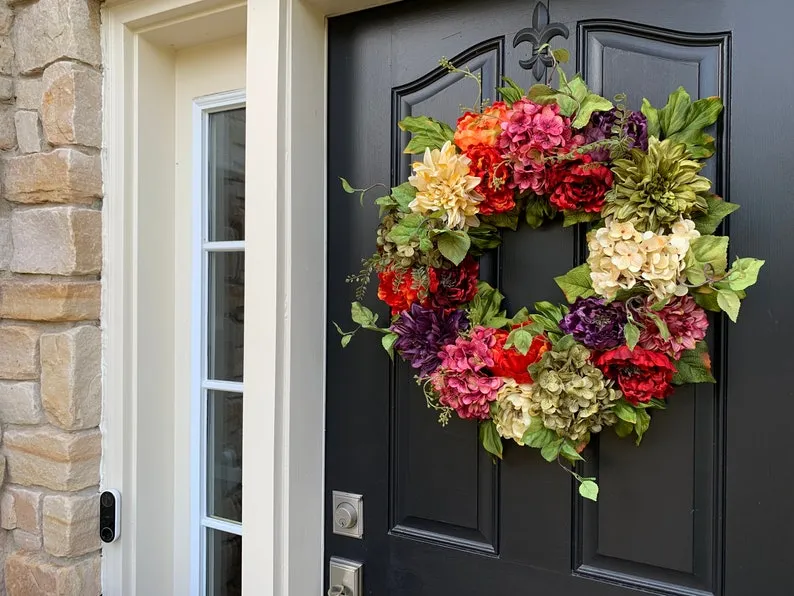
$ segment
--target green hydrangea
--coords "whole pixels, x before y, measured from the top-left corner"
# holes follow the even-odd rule
[[[393,227],[398,223],[400,215],[396,212],[385,215],[377,229],[377,237],[376,241],[379,253],[382,257],[383,263],[387,263],[400,269],[406,269],[420,267],[431,267],[440,268],[444,266],[445,261],[439,250],[435,246],[429,251],[423,253],[420,249],[420,241],[416,239],[404,244],[398,244],[389,240],[388,236]],[[433,220],[430,225],[442,225]]]
[[[682,217],[690,219],[694,214],[707,212],[708,206],[706,197],[711,185],[710,180],[698,174],[704,164],[691,159],[684,144],[667,139],[663,141],[651,136],[647,153],[637,149],[632,150],[627,159],[619,159],[614,162],[612,170],[615,176],[615,187],[606,195],[606,206],[602,213],[604,217],[613,216],[618,222],[632,221],[637,230],[658,232],[661,227],[668,227]]]
[[[544,353],[540,361],[532,367],[534,382],[529,393],[530,404],[529,411],[530,415],[541,419],[545,427],[555,431],[559,436],[566,437],[576,443],[588,440],[590,433],[596,433],[618,421],[611,409],[614,403],[622,398],[622,393],[613,387],[612,381],[606,379],[601,371],[590,363],[590,351],[580,344],[574,344],[569,348],[558,352],[556,348]]]

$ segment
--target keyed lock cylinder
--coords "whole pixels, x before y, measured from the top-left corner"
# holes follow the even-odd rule
[[[332,503],[333,511],[333,533],[339,535],[360,539],[363,537],[363,497],[360,495],[338,491],[334,491]]]

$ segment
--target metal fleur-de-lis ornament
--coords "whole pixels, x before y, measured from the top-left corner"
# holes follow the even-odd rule
[[[547,6],[539,0],[534,9],[532,20],[532,27],[523,28],[514,36],[513,47],[517,47],[521,43],[528,42],[532,44],[532,49],[530,57],[519,61],[520,66],[526,70],[532,70],[534,78],[539,81],[543,78],[548,67],[553,66],[554,60],[550,53],[549,42],[554,38],[560,36],[567,39],[570,35],[567,26],[561,23],[551,23]]]

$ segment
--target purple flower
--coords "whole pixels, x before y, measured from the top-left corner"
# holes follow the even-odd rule
[[[444,346],[455,342],[461,331],[468,329],[469,323],[464,311],[460,310],[455,310],[448,313],[442,310],[431,310],[414,303],[409,310],[402,312],[398,319],[391,325],[391,330],[399,336],[395,344],[395,348],[412,367],[419,370],[419,376],[426,377],[438,368],[441,362],[439,354]]]
[[[590,298],[577,298],[571,307],[569,312],[560,323],[560,328],[567,334],[571,334],[578,341],[591,349],[602,351],[612,349],[624,344],[624,330],[627,320],[625,305],[617,301],[606,304],[603,299],[592,297]]]
[[[613,136],[612,129],[617,119],[615,108],[607,112],[594,112],[589,123],[583,132],[586,144],[597,142]],[[633,111],[629,116],[624,127],[624,132],[629,139],[629,148],[636,148],[646,151],[648,147],[647,120],[641,112]],[[599,148],[590,153],[594,161],[608,161],[610,157],[608,148]]]

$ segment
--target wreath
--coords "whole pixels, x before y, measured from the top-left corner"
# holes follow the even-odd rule
[[[347,332],[336,325],[344,348],[360,327],[382,333],[382,345],[393,359],[395,352],[415,370],[415,377],[443,426],[454,415],[479,422],[480,443],[497,459],[503,456],[503,440],[538,449],[545,461],[557,461],[577,479],[582,497],[597,500],[597,479],[579,475],[574,465],[593,435],[611,427],[621,438],[634,434],[638,446],[651,422],[650,409],[663,409],[676,384],[714,382],[705,337],[710,322],[706,311],[723,312],[735,322],[747,288],[755,283],[764,260],[739,257],[728,267],[728,236],[715,235],[723,219],[739,207],[711,193],[712,182],[700,174],[705,160],[715,153],[715,141],[704,130],[716,123],[723,107],[720,98],[710,97],[692,102],[685,89],[679,87],[659,110],[644,99],[640,112],[627,109],[623,94],[611,101],[592,92],[579,75],[569,80],[558,66],[558,89],[541,83],[526,90],[505,77],[500,102],[483,102],[480,76],[442,59],[443,68],[476,81],[480,89],[478,104],[460,117],[455,128],[426,116],[406,117],[398,126],[412,135],[404,152],[421,155],[407,181],[375,200],[380,210],[376,252],[349,281],[358,285],[351,311],[357,329]],[[585,263],[554,279],[567,299],[567,305],[538,302],[508,316],[499,290],[478,279],[478,256],[500,245],[502,232],[525,224],[534,229],[561,216],[564,226],[586,225],[589,254]],[[373,272],[379,279],[377,297],[392,309],[388,327],[378,327],[378,316],[361,303]],[[342,178],[343,190],[363,196],[376,187],[354,188]]]

